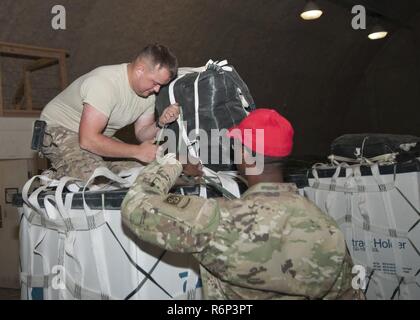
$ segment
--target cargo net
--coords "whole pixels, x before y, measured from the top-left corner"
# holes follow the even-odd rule
[[[380,174],[384,169],[375,164],[369,166],[353,165],[342,163],[337,166],[315,165],[312,170],[312,175],[309,179],[309,185],[304,191],[306,196],[315,203],[326,213],[335,219],[346,238],[347,245],[356,267],[353,271],[355,275],[353,286],[364,290],[369,299],[420,299],[420,213],[419,164],[417,159],[413,164],[415,169],[410,172],[397,173],[397,164],[387,167],[394,169],[392,174]]]
[[[129,176],[117,176],[105,168],[97,168],[92,177],[104,176],[114,182],[96,191],[87,191],[89,183],[81,184],[78,180],[68,177],[53,181],[44,175],[34,177],[26,183],[22,191],[23,205],[20,224],[21,250],[20,255],[21,267],[22,298],[37,298],[35,292],[42,292],[38,298],[49,299],[201,299],[201,286],[198,268],[198,263],[189,255],[174,254],[139,241],[132,237],[128,231],[123,228],[119,209],[126,192],[120,189],[130,187],[141,169]],[[95,201],[87,201],[88,194],[91,198]],[[107,207],[106,202],[112,205]],[[115,203],[116,197],[119,202]]]

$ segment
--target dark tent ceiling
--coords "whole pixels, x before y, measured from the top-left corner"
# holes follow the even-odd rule
[[[420,135],[419,107],[420,93],[420,1],[412,0],[322,0],[316,1],[325,13],[318,21],[304,21],[298,16],[305,4],[305,0],[176,0],[172,1],[160,0],[63,0],[59,2],[66,8],[67,30],[53,30],[51,26],[51,8],[58,2],[50,0],[0,0],[0,41],[15,42],[40,46],[65,48],[71,53],[68,62],[70,78],[73,79],[99,65],[119,63],[131,59],[145,43],[158,41],[169,45],[178,56],[181,66],[202,66],[210,59],[227,59],[233,64],[249,86],[258,106],[275,108],[288,117],[296,128],[294,155],[328,155],[330,141],[343,133],[382,132]],[[389,36],[382,40],[372,41],[367,38],[368,30],[353,30],[351,8],[358,4],[364,5],[368,12],[368,24],[376,18],[390,30]]]
[[[371,17],[376,15],[379,16],[380,20],[385,21],[398,27],[408,27],[413,25],[413,21],[420,11],[420,2],[415,0],[405,0],[401,1],[389,0],[328,0],[331,2],[348,10],[357,5],[363,5],[366,9]]]

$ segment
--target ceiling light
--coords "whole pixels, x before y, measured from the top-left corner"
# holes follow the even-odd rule
[[[388,33],[383,27],[379,25],[375,25],[370,32],[368,36],[370,38],[368,39],[374,40],[381,39],[386,37]]]
[[[308,1],[303,10],[303,11],[300,16],[301,16],[302,19],[307,20],[314,20],[319,18],[323,13],[315,2],[311,1]]]

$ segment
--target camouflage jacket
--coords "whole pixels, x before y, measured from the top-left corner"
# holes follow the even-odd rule
[[[182,171],[182,165],[176,161],[171,164],[160,164],[155,162],[147,166],[128,192],[123,202],[121,210],[124,224],[143,240],[174,252],[190,252],[200,261],[205,297],[212,299],[335,299],[351,288],[351,260],[347,254],[344,237],[334,221],[323,213],[312,202],[297,194],[295,184],[271,183],[261,183],[248,189],[241,199],[229,200],[221,198],[213,199],[206,199],[195,196],[185,196],[168,193]]]

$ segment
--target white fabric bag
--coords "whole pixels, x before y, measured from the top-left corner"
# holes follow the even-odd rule
[[[365,290],[368,299],[420,299],[420,172],[416,171],[404,173],[381,174],[377,163],[366,165],[371,171],[371,175],[361,175],[361,164],[351,165],[342,163],[335,166],[315,166],[312,171],[313,177],[309,179],[309,187],[305,187],[304,194],[311,200],[323,211],[335,219],[346,237],[346,241],[355,265],[363,266],[365,283],[360,283]],[[326,170],[335,170],[334,175],[326,175]],[[355,277],[359,277],[361,269],[355,269]],[[345,173],[344,177],[340,175],[340,171]]]
[[[21,263],[22,299],[42,298],[47,299],[202,299],[198,262],[190,255],[173,254],[139,241],[122,226],[120,210],[108,210],[105,203],[106,193],[120,187],[129,187],[141,171],[137,167],[130,172],[124,172],[124,178],[117,176],[105,168],[97,168],[86,185],[82,185],[74,179],[65,176],[59,181],[51,180],[43,176],[37,176],[28,181],[24,187],[22,193],[24,204],[21,210],[21,221],[20,234],[21,246],[20,251]],[[113,184],[95,192],[101,193],[102,203],[100,210],[91,210],[85,200],[92,191],[85,191],[92,180],[99,176],[107,177]],[[83,197],[83,208],[72,208],[73,198],[81,193]],[[36,180],[41,180],[43,184],[29,195],[30,188]],[[39,196],[42,191],[51,191],[43,198],[44,206],[39,205]],[[53,185],[57,190],[51,192]]]

